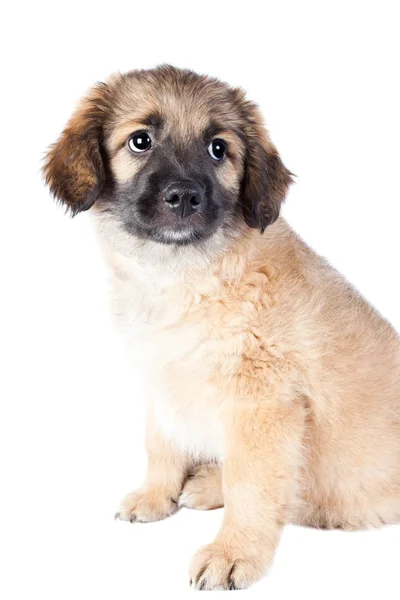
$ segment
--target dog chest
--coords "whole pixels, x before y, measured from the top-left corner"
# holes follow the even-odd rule
[[[220,415],[223,399],[213,383],[212,360],[210,360],[210,345],[204,323],[197,321],[181,327],[171,319],[149,322],[149,319],[144,320],[139,317],[130,319],[129,326],[123,325],[124,334],[127,338],[134,370],[141,376],[146,401],[150,406],[158,427],[163,436],[178,446],[181,451],[200,459],[222,459],[223,434]]]

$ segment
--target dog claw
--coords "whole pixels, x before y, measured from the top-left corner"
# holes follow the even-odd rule
[[[237,589],[233,581],[231,579],[228,583],[228,589],[231,590],[237,590]]]

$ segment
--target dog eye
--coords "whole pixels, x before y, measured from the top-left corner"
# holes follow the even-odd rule
[[[130,137],[128,141],[128,145],[131,150],[136,153],[140,153],[149,150],[152,144],[151,138],[147,132],[137,132]]]
[[[215,160],[220,161],[224,156],[226,152],[226,143],[221,139],[214,139],[211,143],[208,148],[208,151],[211,157]]]

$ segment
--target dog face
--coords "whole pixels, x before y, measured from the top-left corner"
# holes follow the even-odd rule
[[[218,81],[195,73],[166,66],[147,71],[136,71],[112,77],[106,84],[98,84],[81,103],[57,142],[47,154],[44,170],[46,180],[53,194],[75,214],[92,207],[108,215],[125,233],[137,239],[176,245],[200,244],[218,232],[234,230],[241,220],[262,231],[277,218],[291,178],[270,141],[256,106],[245,99],[243,92]]]

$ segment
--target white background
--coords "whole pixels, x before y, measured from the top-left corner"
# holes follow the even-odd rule
[[[172,596],[177,599],[189,595],[187,569],[192,555],[199,546],[213,540],[223,511],[204,513],[185,510],[169,520],[154,524],[133,526],[112,520],[119,498],[139,484],[145,471],[143,408],[141,394],[108,315],[106,273],[86,214],[71,220],[51,200],[40,179],[40,163],[45,147],[56,139],[80,96],[92,82],[104,79],[112,71],[147,67],[166,62],[211,74],[247,89],[250,97],[260,103],[273,138],[287,166],[298,175],[283,212],[300,234],[349,278],[400,330],[399,251],[400,191],[399,162],[399,20],[395,2],[254,2],[205,2],[82,2],[16,2],[2,9],[1,211],[0,215],[2,388],[0,434],[1,574],[2,599],[119,599]],[[400,598],[400,525],[373,532],[345,533],[286,527],[270,576],[244,594],[256,598]]]

